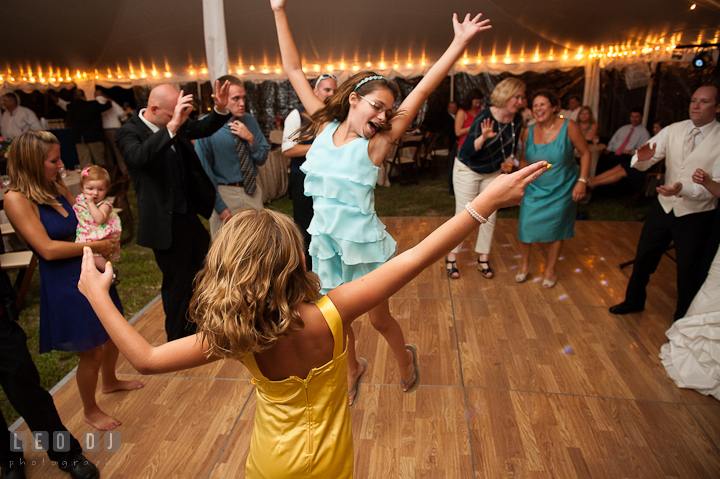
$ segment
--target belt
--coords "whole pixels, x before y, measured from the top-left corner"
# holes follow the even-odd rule
[[[242,187],[244,186],[243,181],[239,181],[241,182],[222,183],[218,183],[219,186],[229,186]]]

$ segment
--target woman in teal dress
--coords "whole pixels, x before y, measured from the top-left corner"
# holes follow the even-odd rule
[[[574,227],[576,212],[576,203],[585,196],[590,160],[590,154],[586,140],[580,128],[575,121],[561,118],[556,115],[555,107],[558,103],[556,93],[543,89],[535,93],[532,104],[534,117],[538,121],[524,132],[523,141],[524,165],[544,161],[552,163],[552,170],[528,187],[520,208],[518,235],[521,247],[522,263],[521,269],[515,278],[518,283],[524,282],[530,273],[530,253],[532,243],[549,243],[548,260],[542,283],[543,288],[551,288],[555,285],[557,277],[555,267],[564,240],[574,237]],[[574,156],[575,147],[581,152],[580,174]]]

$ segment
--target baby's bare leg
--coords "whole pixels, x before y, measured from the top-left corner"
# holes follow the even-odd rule
[[[98,270],[104,273],[106,265],[107,261],[103,256],[95,256],[94,258],[95,264]]]

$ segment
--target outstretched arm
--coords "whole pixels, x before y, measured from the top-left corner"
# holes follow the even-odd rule
[[[304,74],[298,51],[291,33],[285,8],[286,0],[269,0],[274,13],[279,45],[282,59],[283,68],[295,91],[306,110],[310,115],[323,106],[323,102],[316,97]]]
[[[387,299],[402,287],[458,244],[469,234],[478,227],[478,221],[466,210],[464,210],[442,225],[415,247],[399,255],[372,272],[356,280],[333,289],[328,295],[336,306],[346,328],[354,319]],[[526,186],[538,177],[550,167],[546,162],[538,162],[512,174],[499,176],[471,202],[472,208],[486,219],[498,208],[520,204]]]
[[[113,275],[112,267],[109,262],[103,275],[97,270],[90,248],[84,248],[82,268],[78,287],[81,293],[87,298],[104,327],[118,348],[141,374],[150,374],[168,372],[186,369],[214,362],[221,358],[213,356],[208,359],[206,353],[208,348],[200,342],[200,335],[190,336],[175,340],[157,347],[151,345],[127,322],[114,305],[108,293]]]
[[[389,133],[394,141],[398,140],[403,134],[414,118],[422,105],[447,75],[455,62],[471,40],[479,32],[491,28],[488,20],[480,21],[482,14],[476,15],[472,20],[469,13],[461,24],[455,13],[452,20],[455,36],[449,47],[441,57],[432,67],[418,84],[405,99],[400,106],[401,115],[396,115],[391,121],[392,129]]]

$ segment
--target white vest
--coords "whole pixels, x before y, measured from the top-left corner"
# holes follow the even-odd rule
[[[675,123],[667,127],[667,142],[665,156],[666,163],[665,186],[671,187],[677,182],[693,183],[691,178],[695,170],[699,168],[707,172],[712,171],[714,161],[720,156],[720,123],[715,122],[715,126],[687,158],[683,158],[683,146],[688,130],[689,120]],[[681,217],[690,214],[714,210],[718,201],[715,197],[705,200],[695,200],[682,196],[674,196],[670,197],[659,195],[658,200],[666,213],[673,211],[676,217]]]

